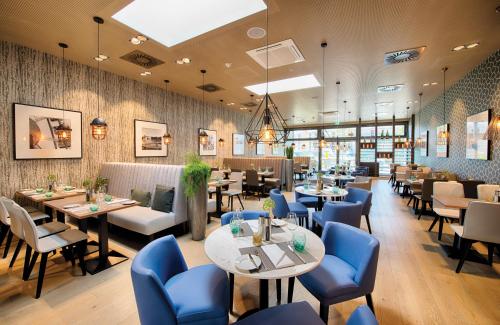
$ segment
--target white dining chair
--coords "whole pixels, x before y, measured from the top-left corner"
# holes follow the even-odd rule
[[[36,293],[35,298],[39,299],[41,292],[46,266],[49,253],[60,248],[67,252],[69,251],[71,254],[72,263],[74,263],[74,258],[73,249],[75,248],[78,256],[81,270],[83,275],[87,275],[84,260],[84,256],[88,235],[76,229],[69,229],[59,233],[47,236],[42,238],[38,238],[38,233],[36,225],[28,215],[23,213],[18,213],[21,217],[27,249],[25,259],[25,266],[26,272],[24,278],[27,281],[33,269],[39,255],[41,254],[41,260],[39,269]],[[33,256],[31,259],[31,251],[33,250]],[[28,266],[28,261],[30,261]]]
[[[22,213],[25,217],[30,218],[29,213],[22,207],[18,205],[13,201],[9,202],[2,200],[0,203],[3,207],[5,207],[9,214],[11,223],[11,232],[18,238],[18,242],[16,248],[9,264],[9,268],[13,267],[19,253],[25,241],[24,232],[22,222]],[[37,234],[38,238],[42,238],[50,235],[64,231],[70,228],[69,226],[63,223],[55,221],[50,222],[39,225],[36,226]],[[22,273],[26,272],[26,270]]]
[[[4,202],[4,205],[0,206],[0,219],[1,225],[0,232],[1,230],[0,239],[0,247],[3,242],[4,238],[7,238],[6,244],[2,258],[6,258],[9,252],[11,243],[13,238],[13,234],[10,228],[10,224],[11,222],[8,210],[9,207],[12,203],[17,204],[12,200],[6,197],[0,197],[0,202]],[[37,222],[41,222],[47,219],[50,219],[50,216],[42,212],[37,210],[32,207],[26,207],[30,210],[29,214],[32,219]]]
[[[480,201],[471,201],[468,207],[463,225],[453,224],[451,227],[457,236],[461,238],[460,242],[461,246],[461,257],[456,269],[456,273],[459,273],[464,263],[473,242],[478,241],[486,243],[488,247],[488,261],[491,266],[493,259],[493,252],[494,246],[500,244],[500,203],[496,203]],[[454,243],[454,248],[457,249],[457,239]]]
[[[222,192],[222,194],[228,196],[228,207],[230,204],[231,210],[232,211],[233,209],[233,201],[235,196],[237,197],[240,203],[242,209],[245,209],[241,200],[241,196],[243,192],[243,176],[242,172],[231,172],[229,179],[235,181],[234,183],[230,183],[228,187],[228,190]]]
[[[477,190],[478,198],[479,200],[492,202],[494,199],[495,192],[496,190],[500,190],[500,185],[490,184],[481,184],[477,185]]]
[[[446,207],[438,201],[434,199],[434,197],[445,196],[464,198],[464,191],[463,184],[456,182],[433,182],[433,204],[432,208],[436,215],[434,220],[429,228],[429,232],[433,230],[434,225],[439,221],[438,240],[441,240],[443,227],[444,219],[459,220],[460,218],[460,210]]]

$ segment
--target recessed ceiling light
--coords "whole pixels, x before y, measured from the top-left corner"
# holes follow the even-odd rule
[[[133,37],[130,40],[131,43],[135,45],[139,45],[147,41],[147,37],[146,37],[142,35],[137,35],[139,36]]]
[[[255,39],[259,39],[263,38],[266,34],[266,30],[260,27],[252,27],[247,30],[247,36],[250,38]]]
[[[236,104],[233,102],[229,102],[228,104],[227,102],[227,106],[232,106]]]
[[[94,57],[95,60],[101,62],[108,59],[109,57],[105,55],[101,54],[100,54],[96,57]]]
[[[247,107],[242,106],[241,108],[240,106],[240,110],[247,110]]]
[[[430,85],[430,83],[424,83],[423,86],[426,87]]]
[[[433,86],[438,84],[438,82],[432,82],[431,85]]]
[[[269,82],[268,87],[268,94],[277,93],[298,90],[318,87],[321,85],[313,74],[279,80]],[[266,83],[257,84],[244,87],[250,91],[258,95],[262,95],[266,94]]]
[[[191,63],[191,59],[186,57],[184,57],[184,58],[176,60],[176,63],[180,65],[187,64]]]
[[[231,69],[232,63],[228,62],[226,64],[225,62],[225,67],[229,69],[230,67]]]
[[[377,87],[377,92],[380,93],[388,93],[397,92],[401,90],[404,86],[404,84],[397,84],[393,85],[386,85]]]
[[[465,47],[464,45],[460,45],[455,47],[451,50],[455,51],[459,51],[464,49]]]
[[[146,76],[151,75],[151,72],[149,71],[145,71],[141,73],[141,76]]]
[[[477,47],[479,44],[480,43],[475,42],[477,43],[473,43],[466,45],[466,48],[469,49]]]
[[[112,18],[149,37],[168,47],[178,44],[266,9],[267,7],[263,0],[215,0],[193,1],[163,0],[164,1],[150,0],[134,0],[129,4],[112,16]]]

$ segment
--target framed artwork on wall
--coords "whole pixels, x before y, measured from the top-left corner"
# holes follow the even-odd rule
[[[163,143],[163,136],[166,132],[166,124],[156,122],[139,120],[135,119],[134,122],[134,141],[135,157],[168,157],[168,146]]]
[[[18,160],[31,159],[82,159],[82,112],[45,107],[15,103],[13,105],[13,131],[14,159]],[[66,139],[59,139],[56,134],[56,128],[62,126],[70,129],[70,137]]]
[[[233,156],[244,155],[245,151],[245,147],[244,146],[245,142],[245,138],[244,134],[233,133],[232,136],[232,154]]]
[[[490,160],[490,141],[482,139],[484,135],[487,131],[490,121],[491,117],[491,110],[487,110],[480,113],[467,117],[466,128],[467,135],[466,140],[466,159]]]
[[[449,156],[449,124],[447,123],[448,124],[441,125],[436,128],[436,157],[444,158],[448,158]],[[440,139],[439,134],[443,132],[447,132],[448,136],[447,138],[441,138]]]
[[[203,144],[199,142],[199,153],[200,156],[216,156],[217,152],[217,132],[218,131],[199,128],[198,131],[198,135],[203,131],[204,131],[208,134],[208,139],[207,143]],[[198,136],[198,141],[199,141],[199,137]]]
[[[428,130],[420,134],[421,141],[420,146],[420,156],[425,157],[429,156],[428,155],[428,144],[429,136],[429,132]]]
[[[256,154],[259,155],[265,155],[265,143],[259,142],[256,145]]]

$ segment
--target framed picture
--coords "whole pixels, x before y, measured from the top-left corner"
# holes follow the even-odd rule
[[[233,133],[232,136],[232,155],[235,156],[240,155],[244,155],[245,151],[244,145],[245,141],[245,137],[244,134]]]
[[[420,134],[421,141],[420,146],[420,156],[425,157],[429,156],[428,155],[428,146],[429,132],[428,130]]]
[[[18,103],[13,103],[13,119],[14,159],[18,160],[31,159],[82,159],[82,113],[74,111],[22,104]],[[65,140],[58,139],[55,132],[56,128],[62,125],[71,129],[71,135],[69,139]]]
[[[259,142],[256,145],[256,154],[259,155],[265,155],[265,143]]]
[[[490,121],[491,117],[491,110],[487,110],[480,113],[467,117],[466,128],[467,135],[466,140],[466,159],[490,160],[490,141],[482,139],[484,135],[487,131]]]
[[[439,138],[439,134],[444,131],[448,132],[448,136],[449,134],[449,124],[443,124],[445,125],[441,125],[436,128],[436,157],[447,158],[449,157],[449,143],[448,138],[443,139]]]
[[[163,136],[166,132],[166,124],[156,122],[139,120],[135,119],[134,122],[134,133],[135,157],[168,157],[168,146],[163,143]]]
[[[211,130],[199,128],[198,135],[202,132],[200,131],[205,131],[208,135],[208,140],[206,144],[203,144],[199,143],[199,155],[202,156],[216,156],[217,152],[217,133],[215,130]],[[199,136],[198,139],[199,141]]]

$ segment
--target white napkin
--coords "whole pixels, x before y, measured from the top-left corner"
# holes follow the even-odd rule
[[[80,212],[89,210],[90,204],[87,204],[77,207],[65,209],[72,212]]]
[[[111,205],[109,204],[123,203],[121,202],[132,201],[129,199],[123,198],[125,199],[115,199],[109,202],[106,202],[106,204]]]
[[[272,245],[266,245],[261,247],[265,254],[266,254],[277,269],[282,268],[283,268],[295,265],[295,264],[278,245],[274,244],[270,244]]]

